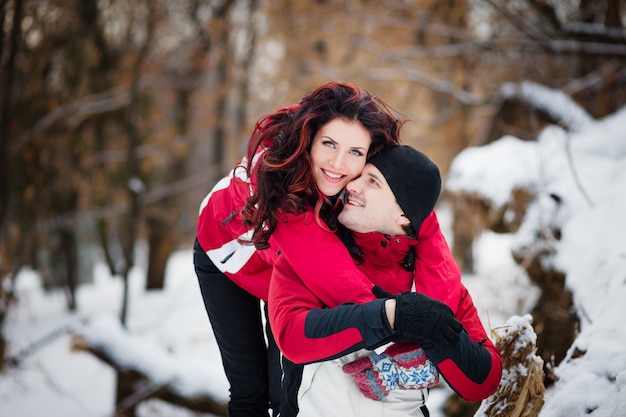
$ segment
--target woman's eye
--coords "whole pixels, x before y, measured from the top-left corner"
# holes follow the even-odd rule
[[[322,143],[324,146],[334,148],[335,146],[334,142],[330,141],[323,141]]]
[[[359,150],[355,150],[357,149],[353,150],[352,149],[351,154],[352,154],[356,156],[363,156],[363,152]]]

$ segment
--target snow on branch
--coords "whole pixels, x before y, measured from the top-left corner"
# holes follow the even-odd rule
[[[507,83],[502,86],[500,93],[503,99],[508,100],[517,99],[537,109],[542,110],[548,114],[570,131],[579,131],[587,125],[593,122],[593,118],[580,106],[570,97],[562,91],[557,89],[553,89],[527,80],[519,84]]]
[[[615,41],[626,42],[626,32],[624,29],[616,27],[608,27],[604,25],[596,23],[592,23],[580,21],[564,23],[563,28],[571,34],[592,36],[604,38],[608,40]]]
[[[120,372],[131,374],[136,382],[135,393],[131,398],[134,404],[120,404],[119,406],[131,407],[144,400],[155,398],[196,411],[226,416],[227,399],[218,392],[222,391],[216,384],[216,374],[221,371],[211,368],[203,358],[181,358],[167,353],[153,341],[135,338],[126,333],[117,318],[103,315],[95,318],[88,323],[73,330],[72,350],[87,351]]]

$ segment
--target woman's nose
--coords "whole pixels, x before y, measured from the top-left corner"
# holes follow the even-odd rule
[[[331,166],[336,169],[341,168],[342,168],[345,160],[345,156],[338,153],[331,159]]]

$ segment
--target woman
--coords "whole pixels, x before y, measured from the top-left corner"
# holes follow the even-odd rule
[[[298,269],[299,276],[313,288],[326,305],[335,306],[345,301],[345,294],[350,293],[355,303],[373,300],[371,282],[355,266],[345,247],[333,232],[336,225],[335,213],[341,204],[339,195],[347,183],[359,175],[368,157],[393,144],[398,144],[402,121],[395,117],[382,101],[349,83],[331,82],[320,87],[304,97],[300,103],[277,111],[260,119],[250,139],[246,156],[237,167],[214,187],[201,205],[194,256],[194,263],[206,309],[221,353],[225,372],[230,384],[229,416],[267,416],[270,407],[276,412],[279,403],[281,370],[278,351],[268,327],[266,347],[259,300],[267,300],[273,264],[279,252]],[[325,285],[319,285],[319,277],[324,277]]]

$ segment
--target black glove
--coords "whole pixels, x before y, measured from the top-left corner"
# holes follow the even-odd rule
[[[376,286],[371,290],[377,298],[396,298],[395,331],[399,341],[409,341],[420,344],[431,343],[441,350],[446,350],[458,343],[460,339],[459,335],[463,330],[463,326],[455,319],[452,311],[446,304],[419,293],[413,292],[407,292],[394,296]]]
[[[399,336],[412,339],[419,343],[430,342],[438,348],[445,351],[458,343],[460,339],[459,335],[463,330],[463,326],[455,319],[452,311],[446,304],[419,293],[413,292],[406,292],[396,296],[395,328]]]

